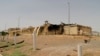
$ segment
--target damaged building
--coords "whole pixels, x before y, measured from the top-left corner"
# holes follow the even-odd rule
[[[37,34],[42,35],[91,35],[92,33],[92,28],[88,26],[85,26],[77,24],[67,24],[63,23],[59,24],[52,24],[47,21],[45,21],[45,22],[41,27],[40,25],[39,33]],[[34,27],[30,26],[31,27],[21,29],[19,28],[12,28],[8,29],[9,34],[12,36],[16,35],[15,34],[15,32],[22,35],[23,34],[32,34],[34,29]]]
[[[91,35],[92,29],[91,27],[87,26],[85,26],[77,24],[68,24],[62,23],[58,25],[56,24],[51,24],[47,21],[44,22],[46,23],[42,26],[41,27],[39,33],[41,35]]]

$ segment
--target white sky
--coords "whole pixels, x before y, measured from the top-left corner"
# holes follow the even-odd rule
[[[51,23],[54,24],[60,24],[61,22],[68,23],[68,7],[67,0],[0,0],[0,30],[4,30],[5,28],[5,24],[7,29],[8,28],[17,27],[18,25],[18,19],[20,16],[20,27],[24,28],[22,27],[34,26],[38,26],[44,24],[44,21],[47,20]],[[100,23],[99,25],[100,21],[100,0],[68,0],[70,1],[70,5],[71,9],[70,8],[71,14],[71,23],[75,23],[83,25],[90,26],[94,29],[92,30],[100,31]]]

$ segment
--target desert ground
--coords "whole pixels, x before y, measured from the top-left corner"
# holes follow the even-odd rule
[[[34,36],[30,35],[25,35],[17,37],[16,36],[16,41],[24,40],[24,42],[20,44],[17,45],[21,45],[20,47],[16,48],[14,47],[16,46],[10,46],[8,49],[8,47],[0,49],[0,50],[4,50],[1,52],[0,53],[3,54],[11,54],[16,50],[18,50],[24,54],[26,54],[22,56],[77,56],[77,45],[82,45],[82,55],[85,56],[100,56],[100,37],[94,37],[80,36],[74,36],[60,35],[41,35],[37,36],[36,41],[36,48],[37,48],[34,52],[33,43],[33,39],[32,37]],[[88,43],[84,43],[84,40],[87,39],[90,41]],[[13,40],[13,37],[9,37],[10,40]]]

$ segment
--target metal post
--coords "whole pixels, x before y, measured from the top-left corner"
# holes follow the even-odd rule
[[[15,31],[14,40],[14,45],[16,45],[16,33]]]
[[[78,56],[82,56],[82,46],[80,45],[78,45]]]
[[[40,28],[40,26],[39,26],[36,32],[36,36],[38,36]]]
[[[36,49],[36,33],[37,27],[36,27],[33,32],[33,51],[37,50]]]

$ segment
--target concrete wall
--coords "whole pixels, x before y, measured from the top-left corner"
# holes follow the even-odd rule
[[[78,33],[78,27],[74,26],[76,27],[70,27],[70,34],[75,35],[79,34]]]
[[[74,26],[64,26],[64,34],[67,35],[65,34],[70,35],[68,34],[73,35],[91,35],[91,33],[92,29],[90,27],[80,26],[76,26],[78,25]]]
[[[92,29],[88,27],[82,27],[81,26],[80,31],[79,33],[83,35],[91,35],[92,31]]]
[[[67,35],[68,34],[73,35],[77,35],[78,33],[78,29],[77,31],[78,27],[76,27],[64,26],[64,33],[63,34]]]

